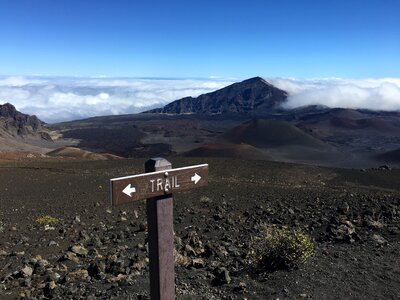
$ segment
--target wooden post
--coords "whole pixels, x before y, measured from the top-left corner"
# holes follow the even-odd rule
[[[112,205],[117,205],[129,203],[143,199],[147,199],[148,243],[149,247],[150,291],[151,300],[175,300],[175,276],[174,267],[173,202],[172,192],[177,192],[184,191],[205,186],[208,184],[208,164],[190,166],[173,169],[170,162],[162,158],[155,158],[148,160],[145,164],[146,173],[110,179],[110,198]]]
[[[150,284],[150,296],[151,300],[175,300],[175,283],[174,260],[173,252],[174,248],[173,223],[173,199],[172,194],[165,190],[165,195],[155,197],[147,199],[148,242],[149,254]],[[154,158],[149,160],[145,164],[145,169],[146,173],[172,169],[171,163],[163,158]],[[166,171],[165,178],[168,174]]]

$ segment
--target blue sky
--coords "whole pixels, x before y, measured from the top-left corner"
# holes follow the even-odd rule
[[[400,0],[296,0],[262,1],[214,0],[192,1],[170,0],[166,1],[102,0],[0,0],[0,103],[11,102],[22,112],[38,115],[43,121],[52,122],[77,119],[101,115],[135,113],[163,105],[179,98],[210,92],[245,78],[260,76],[289,93],[288,106],[293,107],[312,104],[319,104],[336,107],[400,110]]]
[[[400,0],[373,0],[299,1],[295,0],[267,1],[160,1],[46,0],[0,0],[0,75],[98,76],[125,77],[156,77],[203,78],[214,76],[225,78],[244,78],[258,75],[269,77],[322,78],[330,77],[353,78],[367,78],[400,77]]]

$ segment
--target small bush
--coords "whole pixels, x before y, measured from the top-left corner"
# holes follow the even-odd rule
[[[36,223],[43,226],[48,225],[53,225],[58,223],[61,221],[58,218],[52,217],[48,215],[43,215],[45,216],[39,217],[36,221]]]
[[[253,238],[249,249],[248,258],[259,267],[264,270],[289,269],[298,267],[300,263],[305,263],[309,258],[315,255],[315,247],[310,236],[299,230],[293,230],[283,227],[261,225],[261,232],[260,236]]]

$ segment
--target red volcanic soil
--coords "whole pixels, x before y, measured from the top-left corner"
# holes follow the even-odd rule
[[[31,158],[39,157],[43,157],[43,155],[41,154],[29,152],[0,152],[0,160],[25,160]]]
[[[76,158],[80,159],[99,160],[115,160],[122,159],[122,157],[116,155],[105,153],[95,153],[87,151],[74,147],[64,147],[48,152],[47,155],[53,157],[61,157]]]
[[[283,121],[256,119],[242,124],[230,130],[223,135],[225,139],[233,143],[245,143],[260,148],[295,146],[299,146],[310,147],[316,149],[328,148],[329,146],[325,144],[321,141],[304,132],[290,123]]]
[[[209,187],[174,194],[174,213],[176,264],[176,299],[400,299],[400,170],[349,170],[317,167],[264,161],[213,158],[171,158],[174,167],[209,163]],[[144,172],[144,159],[128,159],[109,161],[89,161],[54,158],[50,160],[1,162],[0,170],[0,299],[149,299],[147,247],[146,204],[144,200],[116,207],[109,207],[109,178],[138,174]],[[263,270],[250,263],[248,256],[253,238],[261,236],[260,227],[265,224],[300,229],[312,237],[316,248],[316,255],[296,269]],[[45,227],[36,221],[43,216],[52,216],[60,221]]]

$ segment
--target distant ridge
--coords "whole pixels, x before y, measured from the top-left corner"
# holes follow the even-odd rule
[[[31,134],[42,131],[42,126],[44,123],[35,116],[31,116],[17,111],[15,107],[11,103],[7,103],[0,106],[0,127],[5,131],[13,135],[25,136]]]
[[[11,103],[0,105],[0,152],[12,152],[16,151],[21,152],[44,152],[43,148],[51,147],[54,144],[51,133],[42,121],[34,115],[29,115],[19,112]]]
[[[0,136],[4,138],[13,138],[18,137],[23,139],[30,138],[40,139],[50,141],[52,141],[47,129],[42,125],[46,124],[34,115],[28,115],[17,111],[15,107],[11,103],[7,103],[0,106]]]
[[[244,113],[256,111],[259,112],[266,112],[280,107],[287,99],[287,93],[275,87],[260,77],[255,77],[228,86],[216,91],[198,96],[197,98],[187,97],[177,100],[161,108],[154,109],[144,113],[182,114],[212,114],[235,113]]]

